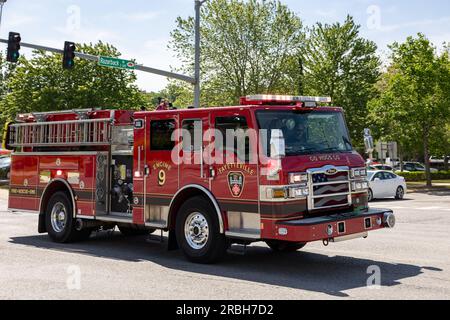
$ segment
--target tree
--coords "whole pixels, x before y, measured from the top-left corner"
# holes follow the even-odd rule
[[[193,101],[193,93],[192,86],[188,84],[187,86],[183,81],[174,80],[170,80],[167,86],[162,90],[158,92],[151,92],[146,94],[147,98],[150,103],[150,108],[157,106],[159,98],[168,100],[173,103],[174,107],[181,108],[191,106]]]
[[[379,69],[380,61],[376,53],[377,47],[375,43],[360,37],[360,26],[356,25],[352,17],[348,16],[344,23],[326,24],[318,23],[308,30],[308,36],[301,57],[303,71],[305,91],[311,95],[328,95],[332,97],[334,103],[345,108],[350,131],[353,139],[362,145],[363,130],[367,123],[367,103],[375,94],[374,86],[380,75]]]
[[[0,105],[0,124],[14,118],[17,113],[75,109],[97,107],[110,108],[137,109],[146,104],[145,98],[135,84],[136,76],[133,71],[106,68],[98,66],[95,62],[77,59],[75,69],[68,71],[62,69],[62,57],[58,54],[50,54],[40,51],[35,51],[31,59],[21,58],[15,69],[14,74],[5,81],[8,88],[8,92]],[[94,55],[104,55],[118,58],[121,54],[113,46],[100,42],[94,45],[77,45],[78,51]]]
[[[10,79],[14,74],[16,64],[11,64],[6,62],[6,57],[2,54],[4,53],[0,52],[0,105],[8,92],[8,86],[7,88],[8,79]]]
[[[299,17],[278,1],[272,0],[263,1],[253,0],[246,1],[234,0],[213,0],[206,3],[202,8],[201,16],[202,20],[201,28],[202,36],[202,82],[203,88],[202,105],[222,105],[238,103],[240,97],[248,94],[263,93],[288,93],[291,89],[288,84],[292,82],[289,73],[292,57],[297,57],[304,37],[302,30],[302,23]],[[179,17],[177,21],[177,27],[171,34],[170,48],[174,50],[177,56],[183,63],[182,72],[193,74],[194,46],[194,18],[190,17],[186,19]]]
[[[375,124],[383,128],[381,136],[397,137],[402,143],[410,146],[414,145],[422,150],[426,169],[427,185],[431,187],[430,156],[431,145],[434,140],[443,138],[438,132],[442,133],[450,119],[450,77],[449,58],[447,53],[438,56],[435,48],[423,34],[418,34],[416,38],[409,36],[404,44],[395,43],[390,46],[392,53],[391,57],[392,63],[384,78],[384,90],[370,104],[371,114]]]

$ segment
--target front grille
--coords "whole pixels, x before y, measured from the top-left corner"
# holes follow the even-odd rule
[[[310,203],[310,209],[319,209],[349,206],[349,196],[351,193],[351,188],[349,178],[349,170],[340,170],[333,174],[327,174],[323,172],[316,172],[311,174],[312,191],[312,195]]]
[[[342,196],[336,196],[321,198],[315,198],[314,201],[314,208],[317,209],[339,206],[347,206],[348,204],[348,198],[347,194]]]

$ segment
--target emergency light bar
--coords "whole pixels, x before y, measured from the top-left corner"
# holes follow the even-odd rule
[[[331,103],[332,99],[329,97],[304,96],[275,95],[267,95],[261,94],[263,95],[251,95],[241,98],[241,105],[252,105],[256,104],[260,105],[267,104],[289,104],[301,102],[305,103],[305,106],[311,105],[312,106],[318,103]]]

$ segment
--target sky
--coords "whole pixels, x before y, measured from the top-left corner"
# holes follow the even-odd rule
[[[168,47],[171,32],[176,26],[175,20],[178,16],[187,17],[194,14],[194,0],[130,0],[126,1],[112,0],[7,0],[4,9],[2,24],[0,28],[0,38],[6,38],[9,31],[21,32],[23,42],[33,43],[62,49],[65,40],[86,43],[100,41],[109,42],[118,48],[124,59],[136,59],[139,64],[170,71],[172,67],[178,67],[179,63]],[[439,48],[443,42],[450,42],[450,0],[377,0],[280,0],[302,18],[305,26],[311,26],[317,22],[330,23],[338,21],[343,22],[348,14],[352,15],[361,27],[361,35],[377,43],[380,55],[386,56],[388,52],[388,45],[395,41],[402,42],[409,36],[422,32]],[[143,91],[158,91],[165,87],[167,79],[159,76],[138,72],[138,85]],[[25,55],[29,54],[26,49],[21,49]]]

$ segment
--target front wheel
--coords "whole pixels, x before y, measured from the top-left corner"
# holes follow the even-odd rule
[[[62,192],[56,192],[50,199],[47,205],[46,212],[46,228],[49,236],[54,242],[61,243],[66,243],[88,239],[92,230],[86,229],[80,231],[76,230],[76,222],[73,216],[73,206],[66,193]]]
[[[196,197],[186,201],[179,210],[176,221],[176,237],[180,248],[187,259],[195,263],[209,264],[217,262],[226,255],[227,243],[225,236],[220,233],[219,221],[214,208],[206,198],[202,197]]]
[[[273,251],[278,252],[295,252],[301,249],[306,246],[306,243],[299,243],[283,241],[275,240],[270,240],[266,241],[266,243]]]
[[[404,198],[405,192],[403,188],[404,187],[399,186],[396,191],[396,194],[395,199],[399,200],[403,200]]]
[[[373,200],[373,193],[371,189],[369,189],[368,194],[368,202],[374,201]]]

